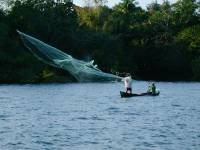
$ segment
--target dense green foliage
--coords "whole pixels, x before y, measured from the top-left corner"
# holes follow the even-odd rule
[[[51,82],[57,82],[70,81],[75,80],[67,72],[47,66],[38,60],[25,48],[16,32],[16,29],[20,30],[64,51],[76,58],[86,60],[94,59],[95,61],[103,71],[115,73],[129,72],[134,74],[134,78],[150,80],[200,80],[200,4],[194,0],[178,0],[176,3],[172,4],[165,0],[162,4],[153,3],[147,6],[147,11],[138,6],[135,0],[123,0],[118,4],[112,8],[103,5],[105,1],[95,0],[94,7],[81,7],[75,6],[70,0],[50,0],[46,1],[42,0],[17,0],[9,2],[10,7],[6,10],[0,9],[0,83]]]

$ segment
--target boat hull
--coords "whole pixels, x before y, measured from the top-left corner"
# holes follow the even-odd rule
[[[125,93],[127,92],[120,91],[121,98],[135,97],[142,96],[158,96],[160,93],[158,90],[155,94],[147,92],[145,93],[135,94],[133,93],[129,94],[131,93]]]

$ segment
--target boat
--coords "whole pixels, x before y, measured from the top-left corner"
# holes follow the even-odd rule
[[[158,91],[156,91],[156,93],[147,92],[138,94],[134,93],[128,93],[121,91],[120,92],[121,98],[135,97],[142,96],[157,96],[161,93]]]

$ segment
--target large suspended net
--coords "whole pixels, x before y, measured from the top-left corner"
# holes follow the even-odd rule
[[[97,68],[97,65],[94,65],[94,60],[87,62],[73,58],[72,56],[65,53],[56,48],[49,45],[37,39],[23,33],[19,31],[17,31],[19,34],[24,44],[37,58],[45,63],[55,67],[60,68],[66,70],[75,77],[78,81],[83,82],[103,81],[121,81],[122,78],[118,76],[109,73],[105,73],[101,71],[101,70]]]

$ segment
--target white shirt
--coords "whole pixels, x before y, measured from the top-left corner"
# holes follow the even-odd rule
[[[125,88],[131,88],[132,86],[132,81],[131,76],[130,76],[123,78],[123,79],[125,86]]]

